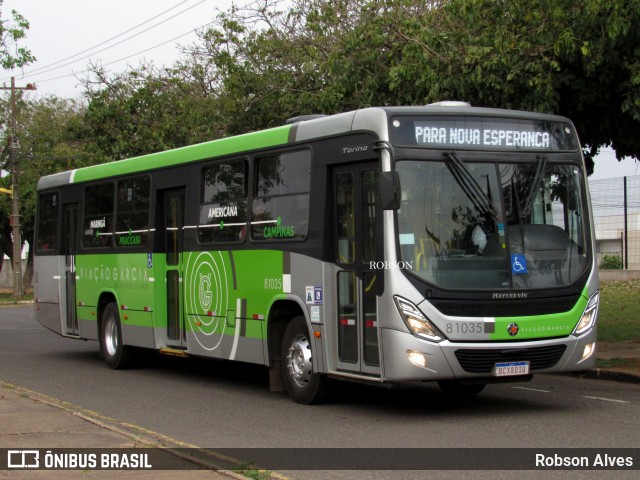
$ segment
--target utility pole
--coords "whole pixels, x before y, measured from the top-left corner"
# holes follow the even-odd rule
[[[24,293],[22,270],[22,241],[20,229],[19,179],[18,181],[19,171],[17,157],[18,144],[17,133],[16,106],[16,90],[36,90],[35,84],[28,84],[24,87],[15,87],[15,77],[11,77],[11,87],[0,87],[0,90],[10,90],[11,130],[9,148],[10,164],[10,168],[12,180],[11,194],[12,200],[12,212],[10,217],[12,229],[13,253],[14,295],[17,299],[22,297]]]

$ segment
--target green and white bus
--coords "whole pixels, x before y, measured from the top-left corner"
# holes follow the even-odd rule
[[[331,378],[382,384],[435,381],[452,393],[477,393],[488,383],[529,380],[535,373],[589,370],[594,367],[599,286],[595,261],[593,228],[584,162],[575,128],[568,119],[552,115],[474,107],[458,102],[443,102],[422,107],[369,108],[330,116],[299,117],[280,127],[47,176],[39,180],[35,259],[36,318],[43,326],[65,337],[99,341],[101,355],[111,368],[125,368],[140,347],[175,355],[210,357],[267,365],[271,390],[286,390],[297,403],[321,402]]]

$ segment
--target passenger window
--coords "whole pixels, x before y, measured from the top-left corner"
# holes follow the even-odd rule
[[[150,178],[146,176],[118,181],[118,186],[116,226],[116,246],[121,247],[130,247],[143,246],[147,244],[149,228],[150,182]]]
[[[203,169],[202,184],[202,192],[199,223],[198,228],[198,241],[204,243],[242,242],[246,235],[247,207],[247,190],[246,185],[247,163],[243,160],[220,163]]]
[[[253,240],[285,240],[306,239],[308,232],[309,201],[311,153],[307,150],[264,157],[257,160],[257,183],[252,208],[251,232]]]
[[[37,250],[41,252],[56,251],[58,243],[58,236],[59,202],[58,193],[48,193],[40,196],[39,203],[39,216],[37,242]]]
[[[82,246],[86,248],[91,248],[110,247],[112,243],[111,239],[113,235],[114,186],[114,183],[106,183],[92,186],[85,188],[85,198],[82,241]]]
[[[337,231],[337,255],[336,262],[343,264],[353,264],[355,257],[355,208],[354,199],[355,197],[353,173],[339,173],[336,177]]]

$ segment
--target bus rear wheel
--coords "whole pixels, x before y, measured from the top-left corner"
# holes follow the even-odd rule
[[[297,403],[307,404],[322,403],[328,396],[328,379],[323,375],[313,372],[313,351],[311,347],[310,337],[304,317],[298,316],[291,320],[284,333],[282,345],[282,371],[284,385],[290,397]]]
[[[113,303],[108,303],[104,309],[102,314],[100,338],[100,349],[102,357],[110,368],[115,369],[123,369],[131,366],[133,355],[131,348],[124,345],[122,327],[117,306]]]

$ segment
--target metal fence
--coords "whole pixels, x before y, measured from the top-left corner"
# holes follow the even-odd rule
[[[598,264],[603,266],[603,260],[611,266],[618,262],[624,270],[640,270],[640,175],[588,181],[593,209],[598,260]]]

